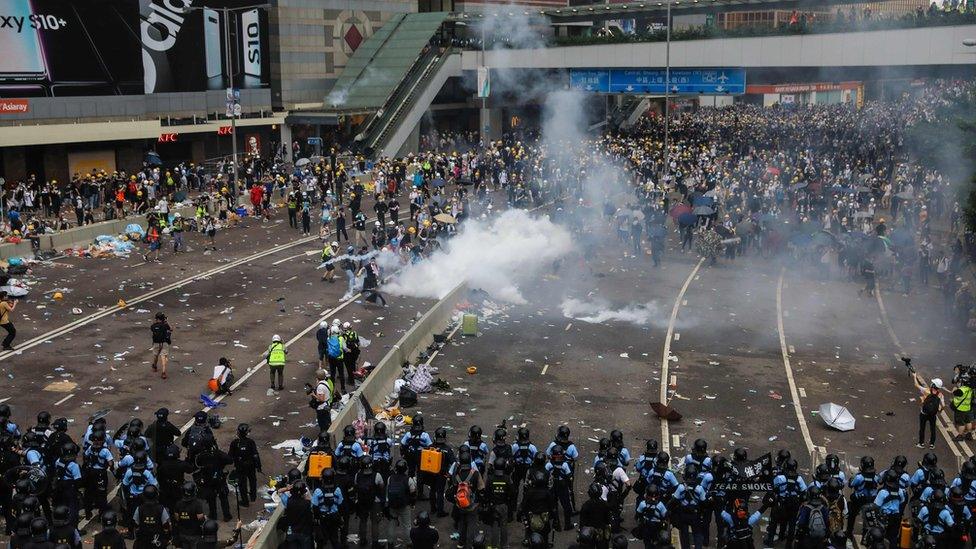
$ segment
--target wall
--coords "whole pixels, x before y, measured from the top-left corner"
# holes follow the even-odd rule
[[[352,396],[350,402],[357,402],[362,394],[372,406],[377,406],[383,404],[386,394],[392,390],[395,380],[399,378],[402,372],[402,363],[412,360],[433,341],[433,334],[442,332],[448,325],[454,313],[455,307],[468,292],[466,284],[462,283],[440,300],[406,332],[377,365],[371,374]],[[248,549],[277,549],[283,538],[280,531],[275,527],[282,515],[283,508],[279,506],[272,514],[263,528],[254,534],[247,545]],[[353,404],[345,407],[334,420],[329,430],[334,441],[340,439],[340,434],[345,426],[351,424],[357,417],[358,405]],[[304,469],[304,462],[299,465],[299,469]]]
[[[672,67],[884,67],[940,65],[972,65],[976,60],[973,49],[961,45],[964,39],[976,37],[976,25],[938,27],[843,33],[679,41],[672,42],[670,58]],[[522,50],[487,52],[486,64],[492,68],[661,67],[665,65],[665,42],[647,42],[623,44],[559,47],[542,50]],[[463,54],[462,70],[474,72],[479,64],[480,52],[469,51]]]
[[[416,11],[416,1],[406,0],[279,0],[277,7],[271,9],[270,39],[272,52],[271,74],[273,85],[273,100],[276,108],[293,109],[321,107],[325,97],[355,49],[395,14]]]

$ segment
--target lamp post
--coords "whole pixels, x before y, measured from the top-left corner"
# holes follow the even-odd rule
[[[669,99],[670,87],[670,56],[671,34],[671,0],[666,0],[666,63],[665,86],[665,120],[664,143],[664,164],[663,177],[666,181],[669,177],[669,155],[670,157],[669,144],[670,116],[670,103]]]

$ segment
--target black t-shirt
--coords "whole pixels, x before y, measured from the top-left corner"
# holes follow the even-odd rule
[[[167,322],[163,321],[158,321],[153,323],[151,327],[152,341],[154,344],[163,343],[171,344],[171,329]]]
[[[588,526],[597,529],[604,529],[610,524],[610,510],[608,504],[601,499],[589,499],[581,505],[579,523],[580,527]]]

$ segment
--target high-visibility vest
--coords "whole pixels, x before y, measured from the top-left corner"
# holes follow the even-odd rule
[[[269,348],[269,352],[268,363],[270,366],[285,365],[286,361],[285,347],[282,342],[273,342]]]
[[[961,412],[967,412],[971,410],[972,402],[972,388],[964,385],[958,388],[960,392],[959,396],[954,396],[952,400],[953,408]]]

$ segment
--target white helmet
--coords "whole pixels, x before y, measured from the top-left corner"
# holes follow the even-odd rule
[[[281,342],[282,340],[280,336],[281,335],[275,334],[272,338],[272,342]]]
[[[339,247],[339,245],[338,241],[333,241],[331,245],[333,247]]]
[[[329,325],[327,321],[324,320],[320,322],[319,327],[322,328],[327,328]]]
[[[350,322],[344,322],[342,325],[343,329],[347,329],[351,328],[351,326]]]
[[[931,381],[931,386],[937,389],[942,389],[943,387],[943,381],[939,378],[933,378]]]
[[[333,325],[336,326],[340,325],[341,323],[340,319],[336,318],[334,318],[332,322]]]

